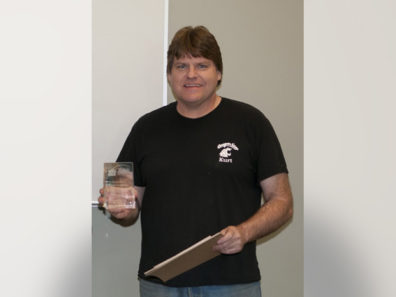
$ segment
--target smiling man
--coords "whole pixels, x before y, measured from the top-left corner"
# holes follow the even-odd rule
[[[141,213],[142,247],[139,270],[140,290],[141,297],[163,297],[190,296],[213,297],[217,296],[240,297],[261,297],[260,276],[256,255],[256,240],[278,229],[292,217],[292,196],[288,180],[287,166],[278,140],[270,123],[260,111],[245,103],[218,96],[217,91],[222,79],[223,67],[220,49],[213,35],[203,26],[183,28],[176,33],[168,50],[167,79],[177,101],[145,115],[136,122],[122,149],[117,161],[134,162],[134,174],[139,207],[135,209],[124,209],[111,211],[112,216],[123,224],[132,224]],[[163,283],[158,279],[145,277],[144,272],[202,239],[221,230],[222,236],[213,248],[222,254],[218,257]]]
[[[184,116],[191,118],[197,118],[206,114],[215,109],[222,99],[216,95],[217,88],[220,84],[222,76],[222,62],[220,50],[214,37],[203,27],[198,27],[194,30],[189,27],[181,29],[177,32],[168,51],[168,60],[167,75],[170,86],[177,101],[177,111]]]

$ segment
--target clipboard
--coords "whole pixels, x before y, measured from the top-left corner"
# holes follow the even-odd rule
[[[216,257],[221,254],[218,252],[213,250],[213,247],[216,243],[222,236],[220,232],[213,235],[205,238],[193,245],[172,257],[158,264],[149,270],[144,273],[145,276],[153,276],[158,278],[165,282],[195,267]]]

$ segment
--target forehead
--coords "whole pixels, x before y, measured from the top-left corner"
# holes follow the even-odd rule
[[[185,55],[179,58],[175,58],[174,63],[193,63],[191,64],[200,63],[212,63],[212,60],[202,57],[203,56],[198,57],[194,57],[190,55]]]

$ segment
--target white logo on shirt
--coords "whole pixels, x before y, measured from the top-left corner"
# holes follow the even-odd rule
[[[227,142],[227,143],[218,144],[217,149],[222,149],[219,154],[219,162],[228,163],[232,163],[231,153],[233,149],[234,150],[238,151],[239,150],[237,146],[233,143],[231,143]]]

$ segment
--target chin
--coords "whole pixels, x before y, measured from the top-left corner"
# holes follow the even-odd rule
[[[200,97],[183,97],[179,100],[187,103],[195,103],[201,101],[202,98]]]

